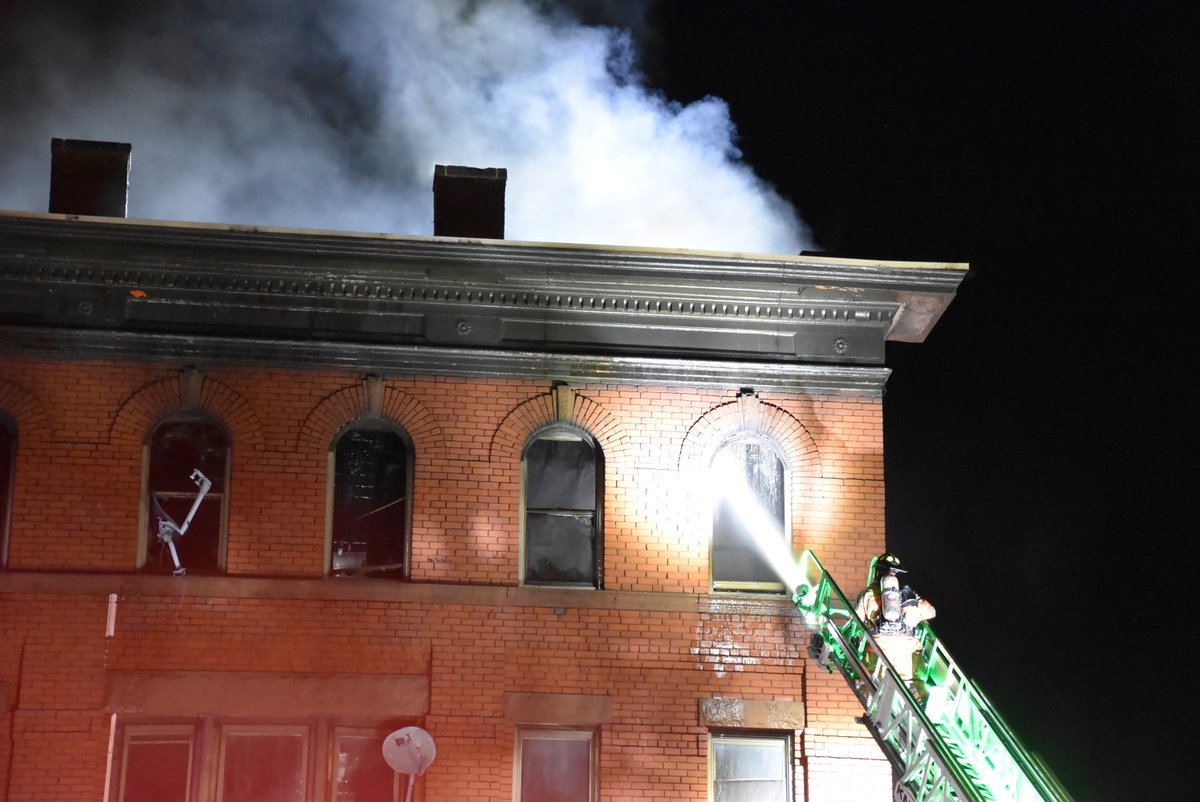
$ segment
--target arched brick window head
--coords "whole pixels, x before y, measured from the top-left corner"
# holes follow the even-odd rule
[[[220,424],[202,415],[187,413],[169,417],[154,428],[148,440],[146,498],[149,529],[145,537],[146,548],[142,569],[155,573],[220,574],[225,566],[226,487],[229,465],[229,436]]]
[[[412,450],[403,434],[392,429],[360,426],[347,430],[337,439],[334,450],[334,476],[330,565],[330,573],[335,576],[372,576],[402,579],[407,576],[412,466]]]
[[[525,584],[601,587],[602,544],[600,520],[603,476],[603,462],[599,448],[590,436],[572,427],[552,426],[534,435],[524,452],[525,508],[523,555],[523,580]]]

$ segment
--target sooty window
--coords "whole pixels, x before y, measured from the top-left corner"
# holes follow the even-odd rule
[[[370,576],[404,578],[408,575],[409,534],[411,515],[412,451],[407,438],[401,431],[388,428],[356,427],[345,431],[335,443],[329,571],[333,576]]]
[[[526,447],[523,459],[524,487],[524,525],[522,579],[525,584],[601,587],[602,545],[600,514],[602,507],[603,462],[601,452],[592,438],[580,430],[567,427],[551,427],[535,435]]]
[[[225,569],[227,501],[230,441],[225,429],[216,421],[201,415],[188,413],[170,417],[158,424],[148,437],[145,499],[148,525],[144,538],[142,568],[150,572],[201,574],[217,574]]]
[[[754,438],[742,438],[724,445],[716,454],[711,465],[714,509],[711,563],[713,587],[718,590],[779,591],[783,586],[770,561],[769,553],[787,553],[785,517],[785,470],[783,460],[769,444]]]

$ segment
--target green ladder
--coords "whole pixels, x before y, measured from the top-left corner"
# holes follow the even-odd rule
[[[809,646],[810,655],[831,673],[836,667],[856,695],[866,712],[865,721],[899,775],[894,792],[894,802],[1073,802],[1071,797],[1037,756],[1025,748],[981,690],[963,674],[927,624],[921,622],[915,633],[921,645],[919,660],[915,662],[913,690],[907,686],[881,652],[854,607],[813,554],[806,550],[801,556],[798,567],[802,578],[792,599],[815,632]]]

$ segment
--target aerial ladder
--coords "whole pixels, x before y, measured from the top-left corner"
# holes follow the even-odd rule
[[[802,577],[792,599],[814,631],[809,646],[810,656],[829,672],[838,671],[856,695],[866,713],[863,720],[895,768],[894,802],[1073,802],[1071,797],[1037,756],[1025,748],[981,690],[965,676],[925,621],[915,627],[920,649],[911,687],[902,679],[884,655],[855,609],[811,551],[804,551],[798,564]]]

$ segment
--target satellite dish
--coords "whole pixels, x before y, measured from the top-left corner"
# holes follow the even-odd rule
[[[431,735],[420,727],[410,726],[395,730],[385,738],[382,745],[383,758],[393,770],[399,773],[414,775],[422,775],[435,758],[436,750],[434,741]]]
[[[435,744],[429,733],[419,727],[412,726],[399,729],[389,734],[383,741],[382,752],[385,762],[396,772],[410,775],[406,795],[406,802],[411,802],[416,776],[423,774],[434,759],[436,752]]]

